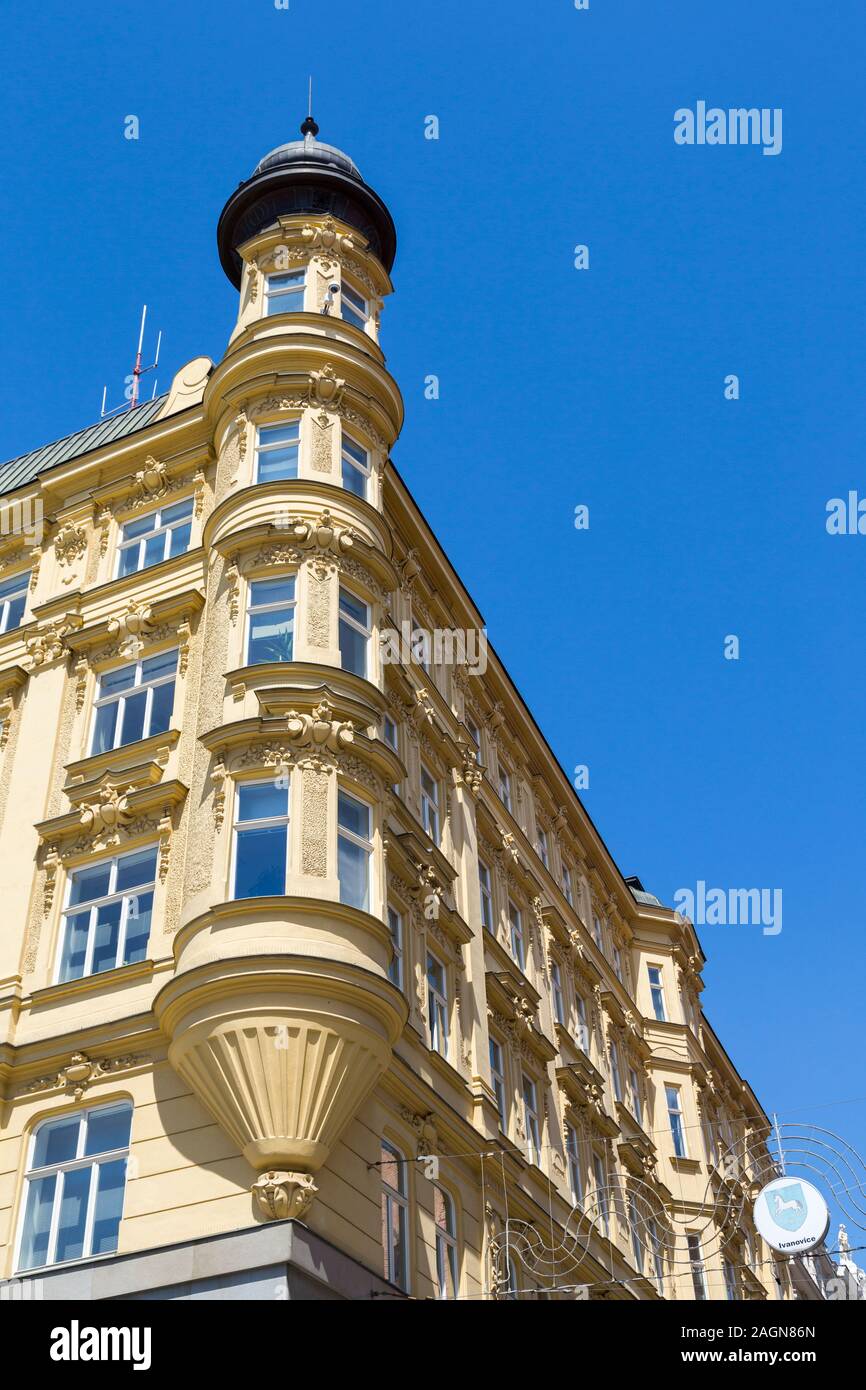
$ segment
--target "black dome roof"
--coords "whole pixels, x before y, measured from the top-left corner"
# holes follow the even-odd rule
[[[230,281],[239,288],[243,266],[236,248],[284,215],[303,212],[321,215],[330,214],[356,228],[368,242],[371,250],[390,273],[396,252],[396,232],[389,211],[374,190],[366,184],[353,160],[338,148],[317,140],[318,126],[309,116],[300,128],[304,138],[278,146],[260,160],[250,178],[241,184],[228,200],[220,216],[217,233],[220,260]]]

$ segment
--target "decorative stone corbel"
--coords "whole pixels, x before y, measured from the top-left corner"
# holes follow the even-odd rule
[[[250,303],[255,303],[257,298],[261,275],[258,265],[253,259],[247,263],[248,285],[249,299]]]
[[[154,620],[152,608],[147,604],[131,601],[124,610],[108,621],[107,628],[109,634],[113,637],[126,637],[139,638],[154,626]]]
[[[312,715],[300,713],[294,710],[289,711],[287,718],[287,731],[289,739],[299,748],[314,747],[324,747],[335,752],[350,745],[354,738],[354,730],[351,722],[333,719],[334,708],[330,701],[324,699],[314,709]]]
[[[82,625],[83,619],[80,615],[71,613],[52,621],[39,628],[36,633],[26,639],[27,653],[28,659],[34,669],[47,665],[63,656],[65,652],[65,638]]]
[[[519,851],[513,832],[507,831],[501,835],[501,841],[503,850],[510,855],[514,863],[519,863],[520,857]]]
[[[318,1190],[311,1175],[306,1173],[281,1171],[269,1171],[260,1175],[252,1185],[251,1191],[262,1214],[269,1220],[300,1219],[306,1214]]]

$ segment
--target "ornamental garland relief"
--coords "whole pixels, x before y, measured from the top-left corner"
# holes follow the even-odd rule
[[[308,610],[307,619],[307,640],[310,647],[326,650],[330,642],[330,583],[328,573],[317,565],[308,566],[307,575]]]
[[[327,770],[306,765],[302,770],[302,804],[302,873],[325,878],[327,871],[328,815],[328,793],[329,779]]]

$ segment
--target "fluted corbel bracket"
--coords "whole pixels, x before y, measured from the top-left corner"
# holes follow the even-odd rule
[[[251,1190],[261,1213],[269,1220],[301,1219],[309,1209],[318,1190],[311,1175],[307,1173],[282,1171],[269,1171],[260,1175],[252,1185]]]

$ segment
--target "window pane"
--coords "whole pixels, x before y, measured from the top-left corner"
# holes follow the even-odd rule
[[[237,833],[237,847],[235,889],[234,897],[240,898],[264,895],[281,895],[285,893],[287,827],[283,825],[252,830],[242,830]]]
[[[84,1151],[86,1156],[96,1155],[127,1147],[129,1142],[131,1125],[132,1111],[130,1106],[124,1105],[112,1108],[91,1111],[86,1118],[87,1124],[87,1134]]]
[[[344,792],[340,792],[338,802],[338,820],[340,827],[348,830],[362,838],[368,839],[370,834],[370,808],[367,804],[360,801]]]
[[[126,940],[123,964],[127,964],[145,959],[148,945],[152,915],[153,892],[144,892],[128,898]]]
[[[122,577],[135,572],[138,566],[139,550],[140,546],[136,543],[120,551],[120,556],[118,572],[118,577]]]
[[[99,697],[104,698],[129,689],[134,685],[136,670],[135,665],[129,665],[104,672],[101,676],[99,683]]]
[[[273,783],[255,783],[253,784],[241,784],[238,789],[238,820],[243,821],[260,820],[286,816],[288,811],[288,789],[278,787]]]
[[[342,465],[342,484],[345,489],[362,498],[366,498],[367,482],[367,476],[343,458]]]
[[[118,862],[115,891],[119,892],[139,885],[153,883],[156,874],[157,850],[153,848],[123,856]]]
[[[84,912],[67,918],[59,976],[60,982],[82,977],[85,964],[90,916],[90,909]]]
[[[34,1169],[68,1161],[76,1156],[81,1117],[75,1115],[42,1124],[37,1131],[31,1167]]]
[[[62,1192],[55,1258],[56,1262],[80,1258],[84,1253],[84,1236],[88,1198],[92,1169],[88,1167],[62,1173]]]
[[[124,1158],[99,1165],[92,1239],[91,1255],[109,1253],[117,1249],[119,1225],[122,1213],[127,1162]]]
[[[192,516],[193,506],[193,499],[191,498],[164,508],[161,513],[162,525],[170,525],[174,522]]]
[[[76,870],[73,875],[69,901],[71,907],[106,895],[109,890],[111,867],[111,861],[107,861],[85,868]]]
[[[187,523],[173,528],[170,534],[170,540],[169,557],[171,558],[184,552],[188,549],[191,536],[191,524]]]
[[[124,541],[147,534],[155,529],[157,518],[157,513],[151,513],[145,516],[124,523],[122,534]]]
[[[148,736],[164,733],[170,727],[173,710],[175,685],[173,681],[155,687],[153,692],[151,708],[151,716],[148,731]]]
[[[148,567],[161,561],[165,557],[166,537],[164,531],[147,538],[144,547],[143,567]]]
[[[97,708],[91,753],[95,755],[110,750],[114,745],[116,724],[119,705],[115,702]]]
[[[179,652],[175,649],[160,653],[143,661],[141,671],[141,682],[146,683],[176,673]]]
[[[258,463],[258,481],[262,483],[273,481],[295,479],[298,475],[298,445],[266,451],[259,454]]]
[[[342,668],[362,677],[366,675],[366,663],[367,637],[348,623],[341,620],[339,624],[339,642]]]
[[[27,1269],[43,1265],[47,1262],[51,1219],[57,1176],[53,1174],[29,1183],[24,1224],[24,1232],[19,1262],[20,1268]]]
[[[275,611],[251,616],[248,649],[248,664],[254,664],[261,662],[287,662],[293,660],[294,609]]]
[[[86,1118],[87,1126],[87,1133],[85,1145],[85,1156],[92,1156],[127,1147],[129,1143],[132,1114],[130,1105],[122,1105],[107,1109],[101,1109],[90,1112]]]
[[[366,628],[368,623],[368,608],[366,603],[341,589],[339,602],[340,612],[352,618]]]
[[[9,601],[6,622],[6,631],[12,630],[20,625],[24,610],[26,599],[26,594],[20,594]]]
[[[121,903],[118,899],[103,906],[98,909],[97,920],[94,932],[94,946],[91,969],[94,974],[114,968],[117,960]]]
[[[295,596],[295,576],[291,577],[253,582],[250,587],[251,601],[250,606],[254,608],[293,601]]]
[[[338,874],[340,886],[340,901],[367,912],[369,906],[368,879],[368,854],[365,849],[341,835],[338,840]]]
[[[121,733],[121,746],[139,740],[143,734],[146,705],[146,692],[142,691],[127,698],[125,703]]]

